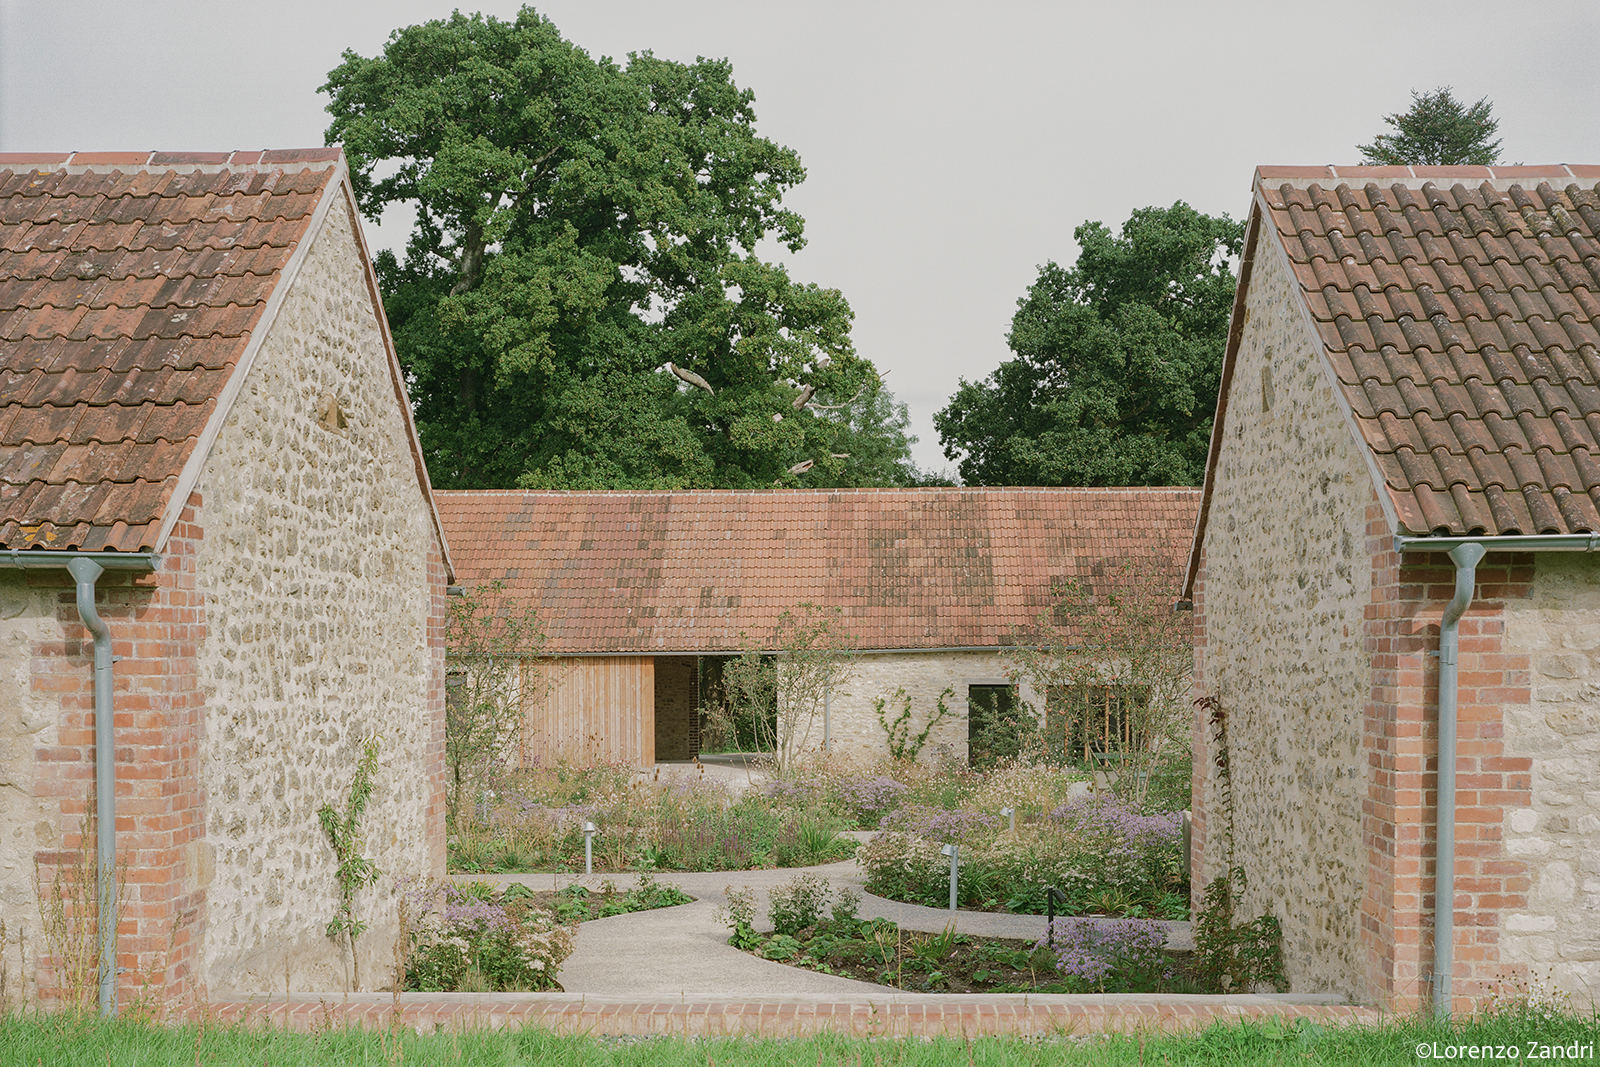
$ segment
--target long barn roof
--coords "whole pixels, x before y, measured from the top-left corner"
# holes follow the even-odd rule
[[[623,492],[440,491],[435,494],[460,581],[472,585],[502,579],[510,592],[537,610],[548,635],[547,651],[561,654],[733,652],[768,641],[781,612],[806,602],[842,609],[845,623],[862,649],[1002,648],[1055,602],[1051,591],[1063,581],[1113,574],[1126,562],[1177,591],[1200,497],[1197,489],[930,488],[842,490]]]

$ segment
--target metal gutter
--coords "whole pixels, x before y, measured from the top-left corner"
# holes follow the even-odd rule
[[[96,582],[107,569],[154,571],[160,562],[156,553],[85,552],[66,550],[21,550],[14,548],[0,552],[0,567],[19,569],[66,569],[76,582],[76,602],[81,622],[93,637],[94,657],[94,703],[96,818],[96,859],[98,903],[99,955],[98,991],[101,1016],[116,1016],[116,989],[117,924],[115,920],[115,762],[113,710],[113,657],[110,630],[96,609]]]
[[[1472,544],[1480,545],[1486,552],[1506,551],[1525,552],[1557,551],[1568,552],[1600,552],[1600,533],[1569,534],[1474,536],[1418,536],[1396,535],[1394,540],[1396,552],[1421,551],[1447,552],[1461,545]]]
[[[1486,553],[1482,544],[1470,542],[1457,545],[1448,552],[1455,567],[1455,593],[1444,609],[1441,622],[1438,715],[1439,742],[1437,776],[1433,991],[1436,1018],[1449,1019],[1452,1007],[1452,995],[1457,745],[1457,721],[1459,622],[1473,599],[1476,566]]]

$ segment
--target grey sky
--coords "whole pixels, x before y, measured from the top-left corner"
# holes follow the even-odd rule
[[[1357,163],[1355,145],[1382,131],[1381,116],[1410,106],[1409,90],[1452,85],[1461,100],[1492,99],[1507,162],[1600,162],[1600,5],[1590,0],[1351,2],[1336,4],[1153,2],[784,2],[705,0],[549,0],[535,6],[589,53],[618,58],[645,48],[672,59],[729,57],[739,84],[754,90],[760,133],[801,153],[810,177],[787,201],[807,219],[808,248],[787,261],[797,278],[841,289],[855,308],[855,345],[885,371],[890,389],[911,407],[920,466],[946,467],[930,420],[963,378],[981,379],[1009,354],[1003,339],[1017,301],[1044,261],[1074,259],[1073,229],[1088,219],[1118,226],[1134,208],[1184,200],[1205,213],[1243,214],[1255,164]],[[253,150],[320,145],[327,120],[318,88],[344,48],[375,55],[392,28],[449,14],[452,4],[422,0],[277,0],[261,3],[178,0],[0,0],[0,150]],[[368,234],[377,246],[401,246],[407,219]],[[519,4],[487,1],[459,6],[510,18]]]

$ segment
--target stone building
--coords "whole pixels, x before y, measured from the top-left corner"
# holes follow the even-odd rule
[[[103,927],[120,976],[99,991],[176,1008],[196,1006],[211,992],[387,988],[392,978],[396,876],[443,873],[443,613],[450,566],[340,150],[231,153],[0,155],[0,906],[7,973],[44,1001],[77,995],[97,976],[65,973],[63,944],[96,945],[92,924],[41,922],[58,900],[95,910],[69,888],[75,871],[94,881],[99,846],[114,852],[121,925]],[[316,814],[325,803],[344,813],[366,738],[377,739],[379,771],[360,846],[384,877],[355,898],[369,929],[352,953],[325,933],[340,901],[335,857]]]
[[[779,615],[807,603],[839,612],[857,650],[849,676],[825,701],[830,748],[838,753],[881,754],[887,743],[873,703],[905,689],[919,730],[942,693],[953,716],[929,735],[928,749],[967,755],[969,700],[999,700],[1009,681],[1002,653],[1056,603],[1062,582],[1105,576],[1126,561],[1146,574],[1165,575],[1175,596],[1198,502],[1195,489],[916,489],[633,492],[439,492],[439,508],[464,584],[503,580],[509,593],[536,610],[548,636],[540,699],[530,703],[525,755],[600,756],[639,764],[690,759],[699,752],[698,685],[709,661],[751,649],[772,651]]]
[[[1237,865],[1247,877],[1243,914],[1273,913],[1282,921],[1287,972],[1296,990],[1328,990],[1401,1009],[1427,1002],[1459,1008],[1515,978],[1551,979],[1587,1004],[1600,989],[1600,559],[1600,202],[1596,166],[1480,168],[1263,167],[1258,169],[1204,492],[1186,584],[1195,609],[1197,693],[1214,701],[1195,721],[1194,886]]]

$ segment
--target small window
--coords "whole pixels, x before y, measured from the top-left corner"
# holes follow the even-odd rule
[[[1124,752],[1138,748],[1144,743],[1139,731],[1140,711],[1148,704],[1149,692],[1145,686],[1077,685],[1049,687],[1046,696],[1046,735],[1051,748],[1059,746],[1064,758],[1071,762],[1093,763],[1119,759]]]
[[[1021,748],[1021,725],[1018,720],[1014,688],[1008,685],[968,685],[968,761],[974,768],[987,769],[1000,761],[1017,755]]]

